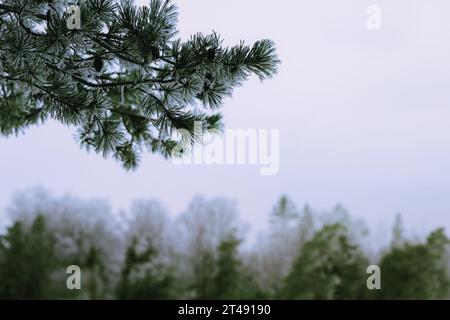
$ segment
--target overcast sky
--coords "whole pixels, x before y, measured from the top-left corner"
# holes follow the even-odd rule
[[[283,0],[278,2],[262,0],[178,0],[180,36],[185,39],[192,33],[216,31],[231,45],[242,39],[251,42],[267,37],[276,42],[282,63],[278,75],[272,80],[262,83],[254,79],[235,91],[234,98],[226,100],[223,111],[227,128],[280,129],[280,173],[274,176],[261,176],[256,166],[178,166],[155,155],[147,154],[136,172],[125,172],[118,163],[81,150],[74,139],[74,129],[50,122],[44,126],[33,128],[16,138],[0,138],[0,207],[6,206],[14,192],[38,185],[48,188],[57,195],[67,193],[85,198],[102,197],[109,199],[115,207],[127,207],[133,198],[154,197],[160,199],[174,212],[181,211],[194,195],[225,196],[239,200],[242,218],[256,224],[266,220],[268,212],[280,195],[286,193],[301,206],[307,201],[312,207],[325,209],[342,202],[354,216],[364,218],[369,224],[390,226],[397,212],[401,212],[406,223],[421,233],[441,224],[450,229],[450,21],[450,2],[445,0],[387,0],[374,2],[359,0]],[[382,29],[375,31],[368,30],[366,8],[375,3],[382,9]]]

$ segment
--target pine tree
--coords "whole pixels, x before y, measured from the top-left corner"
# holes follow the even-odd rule
[[[368,263],[358,246],[352,243],[347,230],[342,224],[334,224],[332,225],[326,225],[314,235],[314,237],[303,246],[299,255],[296,259],[289,274],[285,279],[284,284],[279,293],[279,298],[290,299],[359,299],[364,297],[366,276],[365,269]]]
[[[158,152],[167,157],[181,154],[186,149],[174,147],[187,147],[199,140],[194,133],[194,123],[201,123],[202,130],[217,130],[222,127],[221,116],[218,110],[223,104],[224,98],[231,95],[233,90],[254,74],[263,80],[274,76],[279,62],[273,42],[267,39],[258,41],[251,46],[242,42],[232,47],[224,47],[220,36],[214,32],[207,35],[197,33],[185,42],[176,37],[177,8],[170,0],[151,0],[149,6],[137,8],[130,0],[80,0],[76,1],[58,0],[0,0],[0,133],[5,135],[16,134],[30,126],[51,119],[76,127],[80,146],[120,160],[126,169],[135,168],[143,151]],[[81,29],[68,28],[69,4],[77,3],[80,9]]]
[[[408,242],[404,242],[402,246],[393,246],[389,252],[385,254],[381,260],[381,264],[383,288],[379,293],[380,298],[385,299],[448,299],[450,295],[450,278],[447,268],[449,257],[445,249],[449,245],[450,241],[446,236],[443,229],[438,229],[429,235],[425,243],[412,244]]]
[[[8,230],[6,235],[0,237],[0,299],[37,299],[48,298],[51,276],[56,266],[55,248],[55,239],[50,233],[47,227],[43,216],[38,216],[33,222],[29,229],[25,228],[21,222],[15,222]]]
[[[218,256],[216,264],[216,272],[213,278],[214,286],[214,292],[213,296],[208,298],[219,299],[250,299],[261,298],[264,294],[257,286],[255,282],[243,265],[239,253],[239,247],[242,241],[236,237],[235,233],[232,233],[220,243],[218,250]]]
[[[240,242],[234,235],[230,235],[228,238],[221,242],[219,249],[219,254],[217,264],[217,271],[214,278],[216,293],[217,298],[227,298],[235,297],[237,293],[236,290],[239,284],[239,274],[240,262],[237,256],[237,252]]]

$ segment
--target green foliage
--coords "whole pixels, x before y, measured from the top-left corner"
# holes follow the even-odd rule
[[[77,0],[81,8],[81,30],[69,30],[66,25],[68,7],[73,1],[62,0],[44,1],[16,0],[0,0],[0,132],[5,135],[16,134],[31,125],[51,119],[76,127],[80,144],[85,148],[107,156],[111,155],[122,162],[126,169],[136,168],[143,150],[158,152],[167,157],[172,156],[173,147],[187,139],[194,144],[194,122],[200,122],[204,131],[221,129],[221,116],[218,110],[223,104],[224,98],[230,96],[234,89],[254,74],[262,80],[272,77],[276,72],[279,63],[273,42],[269,40],[261,40],[249,46],[243,42],[233,47],[224,47],[218,34],[196,34],[184,42],[177,38],[177,8],[171,1],[151,0],[149,6],[138,8],[130,1],[100,0]]]
[[[194,270],[194,279],[192,284],[190,288],[194,293],[195,299],[207,299],[212,297],[216,292],[216,288],[214,284],[214,275],[216,271],[216,264],[214,256],[211,252],[206,251],[204,252],[199,252],[195,260],[193,268]]]
[[[217,271],[214,278],[216,293],[215,297],[220,299],[225,297],[232,298],[238,296],[238,288],[240,283],[239,279],[240,273],[240,262],[237,255],[237,251],[240,241],[231,234],[228,238],[222,241],[218,249],[219,253],[217,264]]]
[[[183,223],[187,237],[181,232],[173,232],[165,220],[167,213],[157,202],[141,202],[131,211],[136,217],[118,228],[112,214],[100,222],[91,219],[100,208],[89,206],[88,215],[82,215],[80,221],[76,216],[85,205],[75,205],[66,199],[61,203],[53,201],[47,205],[35,204],[28,197],[25,206],[14,206],[13,223],[0,238],[0,299],[187,299],[262,299],[271,298],[296,299],[450,299],[450,241],[441,228],[431,233],[423,243],[410,243],[402,236],[401,244],[395,243],[385,252],[378,263],[381,268],[381,290],[370,291],[366,286],[368,276],[365,269],[371,264],[351,236],[351,230],[342,224],[348,220],[321,225],[318,229],[312,228],[314,217],[310,207],[299,214],[300,225],[311,229],[306,237],[301,237],[306,231],[302,228],[290,228],[288,224],[269,224],[270,228],[277,228],[275,233],[270,232],[267,238],[271,255],[259,260],[248,259],[259,253],[267,243],[259,243],[251,249],[242,250],[242,237],[235,226],[233,203],[221,199],[217,201],[206,201],[198,197],[176,223]],[[82,273],[82,290],[68,290],[66,286],[66,268],[74,264],[80,266]],[[275,247],[270,244],[276,241],[273,235],[284,231],[299,232],[299,237],[284,237]],[[269,272],[273,266],[286,269],[282,276]],[[294,247],[297,252],[283,249],[283,245]],[[279,260],[286,255],[292,255],[291,259]],[[301,242],[296,247],[289,242]],[[256,272],[260,266],[264,273]],[[39,200],[46,197],[39,194]]]
[[[13,226],[9,228],[6,235],[0,237],[0,299],[12,299],[16,298],[27,299],[39,299],[47,296],[49,287],[48,283],[50,279],[51,273],[55,265],[54,246],[55,241],[46,228],[45,221],[42,216],[38,216],[33,223],[30,229],[26,230],[21,222],[15,222]]]
[[[165,270],[163,265],[155,264],[154,261],[157,256],[157,250],[151,247],[147,248],[141,253],[136,250],[137,239],[133,239],[126,251],[124,266],[121,272],[121,279],[117,289],[117,297],[120,299],[167,299],[172,297],[172,290],[175,285],[174,278],[169,270]]]
[[[446,247],[450,242],[445,235],[443,230],[439,229],[429,235],[426,243],[420,244],[413,244],[407,243],[400,247],[395,247],[382,258],[381,263],[381,267],[383,274],[383,289],[380,293],[380,298],[387,299],[447,299],[450,295],[450,281],[448,273],[448,268],[449,258],[446,252]]]
[[[252,278],[248,273],[243,266],[238,253],[239,246],[241,242],[234,234],[231,234],[220,243],[218,250],[219,255],[218,255],[216,271],[215,275],[212,280],[214,287],[215,293],[208,298],[218,299],[251,299],[260,298],[264,295],[257,287]]]
[[[362,298],[365,287],[365,280],[366,278],[365,269],[368,265],[367,261],[362,254],[357,246],[352,243],[347,234],[347,230],[340,224],[327,225],[315,234],[313,238],[304,245],[287,278],[283,287],[280,292],[280,297],[288,299],[353,299]]]

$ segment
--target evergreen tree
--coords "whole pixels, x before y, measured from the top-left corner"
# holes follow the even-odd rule
[[[443,229],[439,229],[429,235],[425,243],[414,244],[406,243],[401,247],[395,247],[382,258],[380,267],[382,271],[382,289],[379,296],[384,299],[446,299],[450,297],[450,280],[447,268],[449,258],[446,248],[450,242],[444,233]]]
[[[279,220],[284,221],[288,221],[297,218],[299,215],[298,210],[294,203],[292,202],[288,196],[284,195],[283,195],[278,201],[276,205],[274,207],[272,211],[271,221],[275,221]]]
[[[364,297],[367,261],[357,246],[350,242],[346,228],[340,224],[325,225],[315,236],[302,247],[300,254],[296,260],[289,275],[286,277],[283,288],[280,290],[279,297],[287,299],[356,299]]]
[[[216,298],[223,298],[227,297],[229,298],[236,297],[238,292],[236,290],[239,285],[239,274],[240,262],[237,256],[237,251],[240,241],[231,234],[228,238],[222,241],[219,247],[219,254],[217,264],[217,271],[215,277]]]
[[[38,216],[28,230],[24,228],[21,222],[17,222],[9,228],[7,234],[0,237],[0,299],[38,299],[49,298],[48,294],[50,285],[51,274],[55,267],[56,259],[54,252],[54,238],[48,231],[46,227],[45,220],[42,216]]]
[[[166,299],[171,297],[174,284],[174,279],[171,273],[161,264],[155,263],[155,259],[158,253],[153,247],[149,247],[140,253],[136,247],[138,239],[134,239],[127,249],[124,263],[121,274],[121,279],[117,291],[117,297],[120,299]]]
[[[216,261],[213,252],[208,251],[199,251],[193,263],[193,281],[189,288],[193,290],[194,297],[197,299],[211,299],[215,295],[216,291],[214,284],[214,276],[216,272]]]
[[[239,230],[240,223],[233,203],[219,198],[211,202],[197,197],[182,218],[184,228],[168,228],[165,219],[166,211],[156,201],[138,201],[132,208],[132,221],[121,220],[120,226],[108,211],[68,197],[58,201],[52,200],[39,193],[38,197],[41,202],[32,202],[33,197],[17,197],[12,217],[13,224],[0,237],[0,299],[173,299],[259,299],[268,298],[301,299],[450,299],[449,251],[450,241],[442,228],[432,232],[422,243],[411,243],[403,239],[401,246],[391,246],[381,259],[381,290],[368,290],[366,286],[368,262],[352,236],[351,224],[344,220],[340,223],[327,224],[309,236],[313,227],[307,228],[308,235],[295,251],[285,251],[292,259],[284,276],[268,272],[275,267],[282,268],[290,259],[281,259],[281,243],[254,248],[253,253],[239,250],[243,237]],[[79,265],[82,270],[82,290],[67,290],[67,265]],[[311,216],[304,221],[313,221],[312,212],[306,208],[299,216]],[[272,243],[276,240],[271,233],[264,233],[265,238]],[[252,259],[256,253],[264,252],[264,259]],[[284,229],[284,233],[299,232],[297,229]],[[105,218],[98,221],[96,214]]]
[[[238,253],[239,246],[241,242],[233,232],[228,237],[221,242],[218,249],[219,255],[218,255],[216,271],[213,281],[215,292],[211,298],[218,299],[251,299],[263,297],[263,293],[258,288],[248,271],[243,265]]]
[[[274,75],[279,62],[273,42],[265,39],[248,46],[244,42],[232,47],[224,47],[220,36],[215,33],[204,35],[198,32],[185,42],[176,37],[177,9],[170,0],[151,0],[148,7],[136,7],[130,0],[51,0],[0,0],[0,132],[5,135],[17,133],[32,125],[51,119],[77,127],[80,145],[106,156],[111,155],[122,162],[125,168],[135,168],[144,149],[160,153],[167,157],[181,154],[199,138],[194,134],[195,123],[201,123],[201,130],[216,130],[221,128],[221,116],[218,110],[223,104],[224,98],[231,95],[233,90],[254,74],[263,80]],[[69,12],[69,4],[79,4],[81,21],[81,29],[68,27],[68,22],[77,11]]]

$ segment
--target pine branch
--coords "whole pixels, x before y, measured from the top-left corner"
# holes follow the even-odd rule
[[[0,0],[0,122],[0,131],[4,134],[17,133],[40,120],[51,118],[77,127],[80,144],[105,156],[111,155],[122,162],[127,170],[136,167],[142,150],[147,146],[169,158],[176,145],[185,140],[178,134],[187,130],[191,143],[197,142],[193,133],[195,121],[201,122],[204,130],[219,130],[222,126],[219,110],[223,105],[225,98],[231,96],[234,88],[254,74],[262,80],[272,77],[276,72],[279,63],[273,43],[269,40],[262,40],[249,47],[243,43],[231,48],[224,47],[220,36],[214,32],[210,35],[194,34],[186,43],[176,38],[177,9],[170,0],[151,0],[148,7],[138,8],[128,1],[102,0],[79,0],[82,26],[80,30],[68,30],[66,24],[68,6],[74,3],[66,0],[17,0]]]

